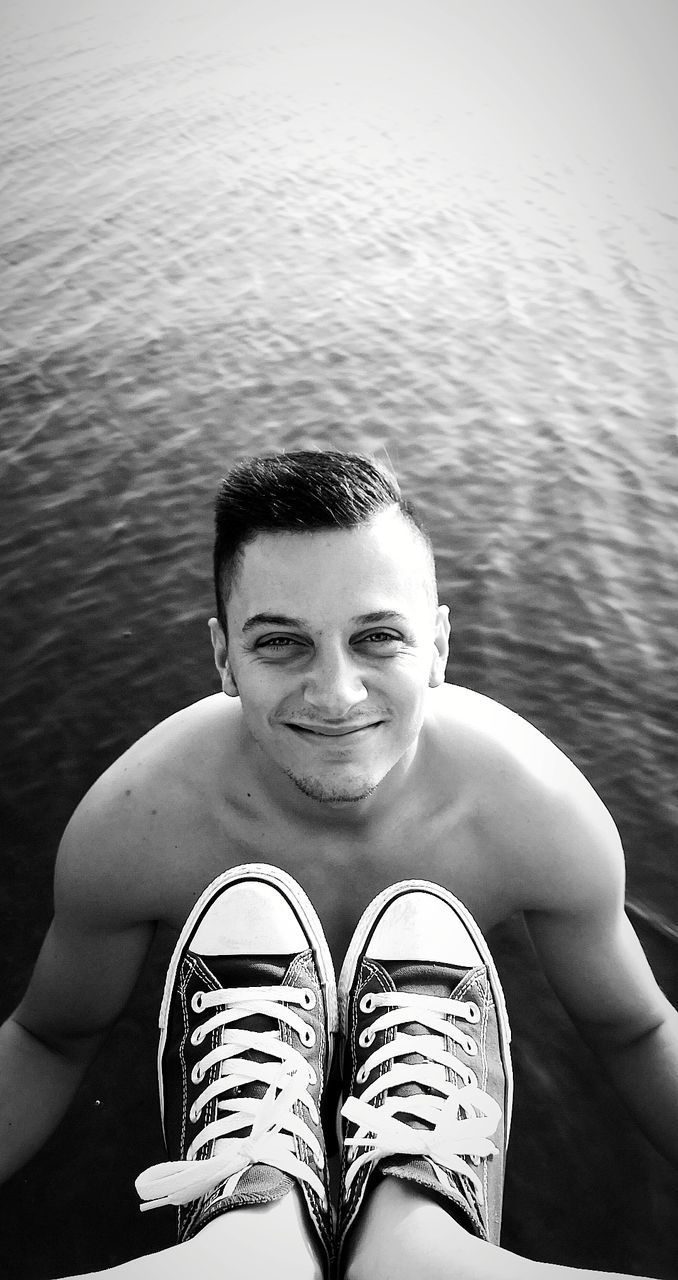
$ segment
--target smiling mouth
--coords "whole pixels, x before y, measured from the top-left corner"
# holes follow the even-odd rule
[[[325,737],[343,737],[353,735],[370,728],[375,727],[378,722],[368,722],[370,723],[351,726],[334,726],[330,725],[318,726],[310,726],[294,724],[288,724],[288,727],[294,731],[305,735]]]

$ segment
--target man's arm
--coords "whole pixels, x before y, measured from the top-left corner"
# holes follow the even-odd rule
[[[104,1034],[121,1011],[131,991],[149,945],[154,927],[149,923],[131,922],[115,871],[115,853],[109,836],[106,849],[91,823],[76,820],[64,837],[59,853],[55,883],[55,917],[42,948],[25,997],[0,1030],[0,1182],[10,1176],[36,1152],[59,1122]]]
[[[610,816],[596,795],[586,785],[576,788],[562,806],[560,814],[552,814],[561,856],[552,901],[545,909],[526,913],[527,924],[547,977],[587,1043],[597,1052],[633,1114],[654,1146],[678,1166],[678,1014],[660,990],[624,908],[625,868],[620,839]]]

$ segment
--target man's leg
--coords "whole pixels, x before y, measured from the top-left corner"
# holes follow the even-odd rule
[[[186,1242],[96,1273],[84,1273],[112,1280],[227,1280],[270,1280],[274,1277],[284,1280],[323,1280],[323,1271],[309,1225],[301,1191],[296,1186],[281,1200],[231,1211],[215,1219]],[[69,1280],[86,1280],[82,1274]]]
[[[499,1248],[505,1157],[511,1118],[512,1080],[509,1025],[499,978],[483,936],[465,907],[439,886],[420,881],[405,881],[382,892],[366,910],[354,933],[338,984],[343,1050],[343,1149],[338,1231],[341,1280],[492,1280],[601,1279],[604,1273],[536,1263]]]
[[[527,1259],[477,1237],[460,1224],[425,1192],[394,1178],[386,1178],[373,1190],[362,1211],[352,1239],[347,1264],[342,1273],[343,1280],[412,1280],[413,1275],[419,1280],[638,1280],[625,1274],[585,1270]]]

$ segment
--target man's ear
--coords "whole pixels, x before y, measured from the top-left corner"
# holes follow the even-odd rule
[[[231,668],[228,656],[228,647],[223,629],[217,618],[211,617],[209,621],[209,626],[214,655],[215,664],[220,677],[222,690],[228,697],[239,697],[237,686]]]
[[[450,634],[449,607],[445,605],[437,607],[434,635],[434,647],[429,679],[429,687],[434,688],[443,684],[445,680],[445,673],[447,661],[449,654],[449,638]]]

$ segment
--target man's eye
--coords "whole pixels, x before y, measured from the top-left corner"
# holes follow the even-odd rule
[[[366,634],[360,638],[360,642],[364,643],[368,642],[372,644],[382,645],[391,644],[396,644],[400,642],[402,637],[393,633],[382,631],[376,631]]]
[[[307,647],[298,636],[262,636],[255,646],[256,652],[262,654],[268,658],[296,658],[298,654],[305,653]]]

